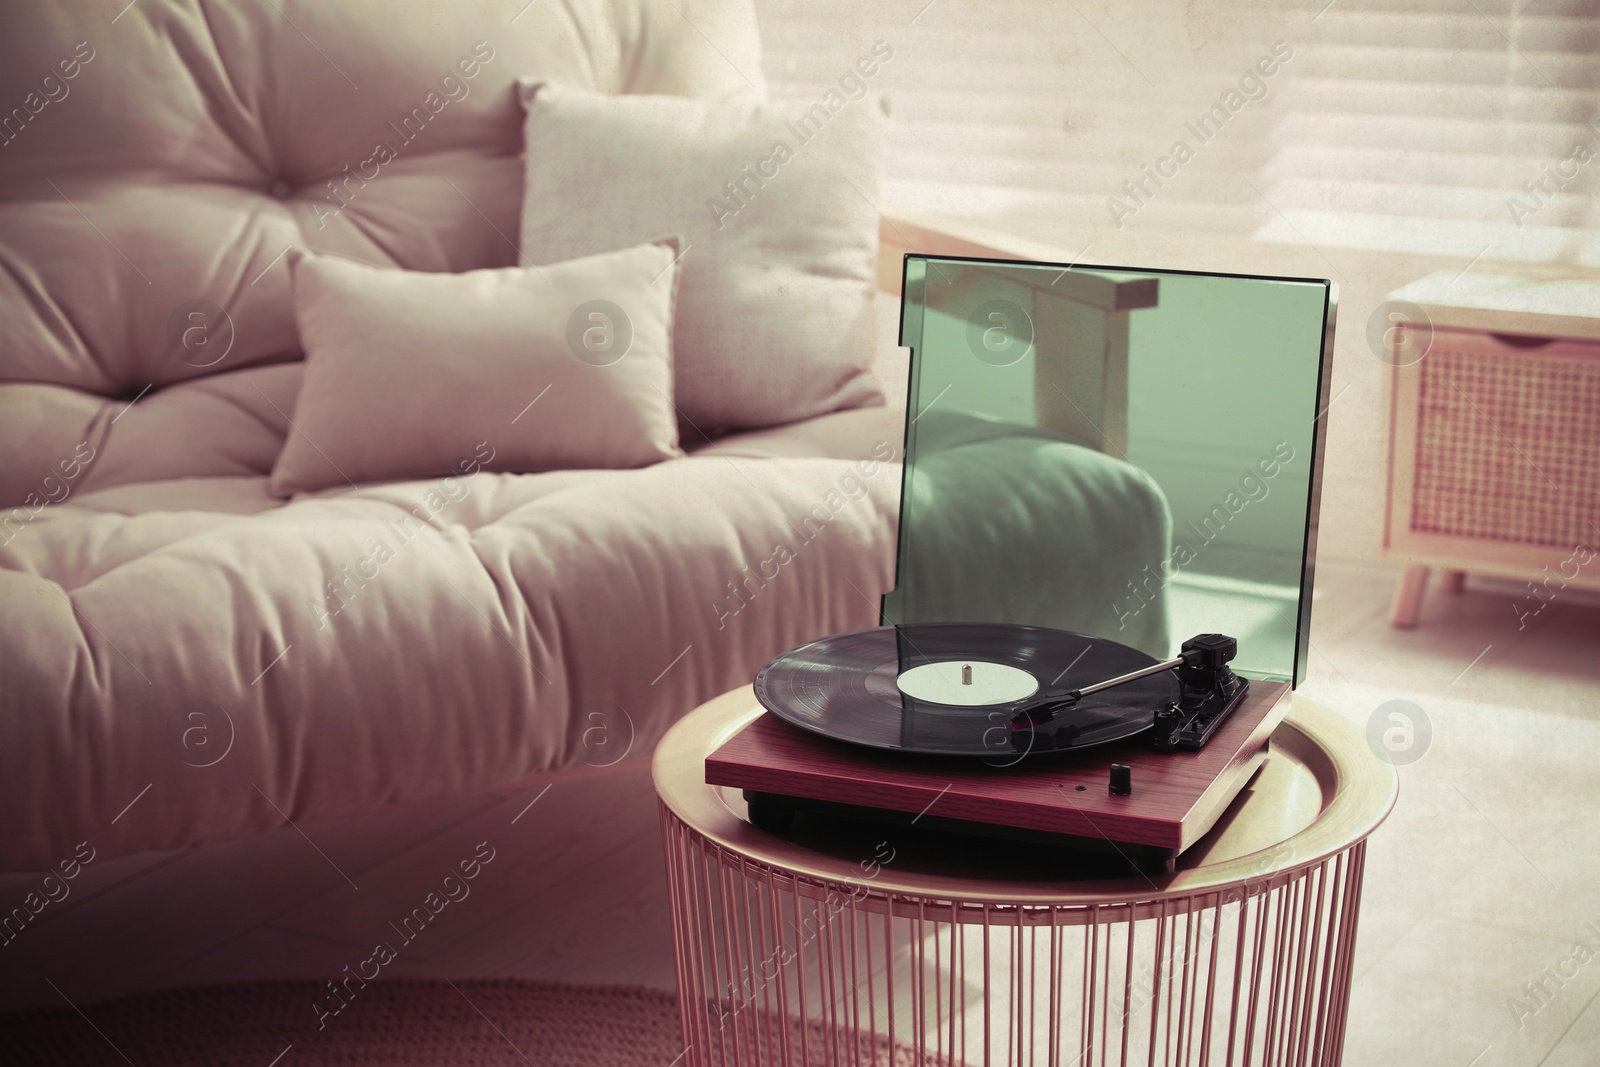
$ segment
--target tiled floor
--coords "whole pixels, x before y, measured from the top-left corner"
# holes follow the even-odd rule
[[[1433,594],[1416,631],[1396,632],[1385,621],[1393,574],[1384,569],[1324,564],[1319,571],[1310,680],[1304,691],[1366,727],[1375,714],[1386,727],[1390,701],[1407,701],[1426,716],[1429,738],[1416,731],[1415,761],[1401,767],[1400,805],[1371,843],[1346,1061],[1350,1065],[1577,1067],[1600,1063],[1600,602],[1564,593],[1519,630],[1512,606],[1526,589],[1473,579],[1463,594]],[[392,933],[452,866],[485,841],[496,851],[465,900],[451,904],[414,937],[386,974],[464,977],[503,975],[671,986],[672,970],[655,809],[644,763],[633,760],[606,773],[522,790],[304,827],[316,848],[292,828],[221,846],[91,864],[72,889],[0,952],[0,1005],[91,1003],[126,991],[249,978],[331,977]],[[29,876],[0,875],[0,903],[27,893]]]
[[[1400,767],[1401,795],[1396,811],[1371,842],[1346,1063],[1450,1066],[1600,1064],[1600,767],[1600,601],[1560,596],[1520,630],[1513,606],[1527,591],[1517,584],[1470,579],[1465,593],[1430,595],[1421,627],[1396,632],[1386,624],[1389,572],[1345,567],[1319,570],[1320,593],[1313,625],[1312,679],[1305,691],[1366,727],[1388,701],[1407,700],[1426,715],[1432,738],[1414,749],[1421,757]]]

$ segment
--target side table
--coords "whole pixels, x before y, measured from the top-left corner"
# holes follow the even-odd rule
[[[1090,879],[1052,849],[841,821],[774,836],[747,823],[740,793],[704,784],[704,757],[762,712],[748,686],[703,704],[670,729],[653,756],[670,886],[685,1065],[956,1064],[1338,1064],[1341,1058],[1367,837],[1387,816],[1398,792],[1394,768],[1373,754],[1360,730],[1301,697],[1276,732],[1266,765],[1205,838],[1181,855],[1176,873]]]
[[[1459,592],[1469,572],[1524,580],[1527,590],[1511,602],[1520,629],[1569,587],[1599,590],[1600,460],[1600,282],[1577,279],[1541,283],[1510,277],[1443,271],[1401,288],[1388,296],[1384,359],[1391,364],[1391,439],[1384,547],[1387,555],[1406,561],[1390,611],[1393,626],[1416,626],[1432,567],[1442,568],[1442,588]]]

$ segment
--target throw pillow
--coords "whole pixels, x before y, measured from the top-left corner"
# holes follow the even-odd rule
[[[884,399],[870,370],[874,362],[878,179],[888,121],[876,99],[835,94],[811,106],[771,104],[745,97],[701,99],[646,95],[613,96],[550,83],[521,83],[526,113],[526,183],[520,246],[522,264],[544,264],[636,243],[660,232],[682,236],[680,301],[674,329],[676,398],[682,420],[702,433],[781,424],[844,408],[882,404]]]
[[[268,485],[275,495],[369,481],[457,474],[482,469],[519,472],[587,468],[633,468],[681,455],[672,405],[672,327],[677,279],[677,241],[667,239],[548,266],[428,273],[370,267],[346,260],[300,253],[291,267],[294,304],[306,365],[288,436]]]

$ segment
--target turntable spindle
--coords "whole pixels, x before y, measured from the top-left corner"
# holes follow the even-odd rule
[[[972,668],[970,664],[964,664],[962,668],[962,685],[972,685]]]

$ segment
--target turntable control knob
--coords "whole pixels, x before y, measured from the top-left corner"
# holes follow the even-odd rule
[[[1110,769],[1109,790],[1111,794],[1121,796],[1130,795],[1132,791],[1131,774],[1131,768],[1128,764],[1112,763]]]
[[[972,668],[970,664],[963,664],[961,674],[962,685],[972,685]]]

